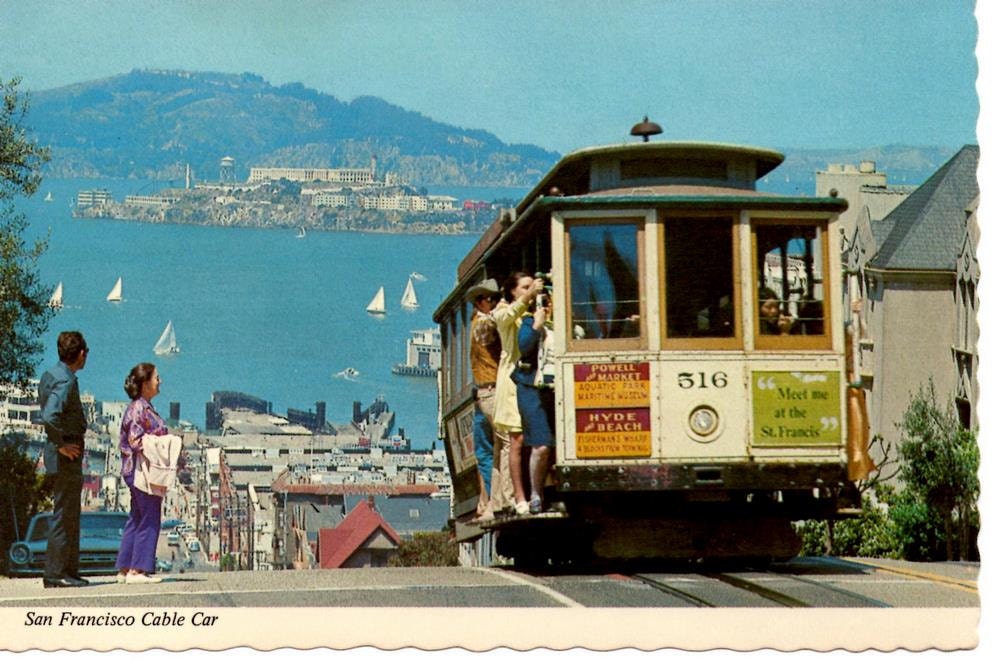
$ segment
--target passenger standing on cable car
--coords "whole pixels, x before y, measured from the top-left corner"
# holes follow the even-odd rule
[[[529,510],[531,514],[541,513],[544,508],[544,482],[553,459],[552,453],[554,449],[554,367],[551,360],[553,338],[551,328],[551,299],[544,293],[539,296],[534,313],[523,318],[519,329],[518,340],[520,359],[511,377],[516,384],[518,408],[521,415],[523,427],[523,445],[531,449],[529,463],[530,493]]]
[[[476,403],[474,415],[473,435],[480,480],[480,497],[474,521],[487,521],[494,519],[494,512],[513,507],[513,490],[509,473],[509,442],[503,447],[493,425],[495,406],[497,372],[502,346],[492,313],[500,297],[499,287],[495,279],[487,279],[471,287],[466,293],[466,300],[471,301],[475,309],[470,327],[470,363],[476,388]],[[503,473],[496,472],[497,468],[503,469]]]
[[[498,433],[509,440],[509,461],[509,473],[513,487],[515,503],[514,507],[516,515],[525,515],[530,513],[523,478],[521,449],[523,441],[522,424],[517,404],[516,389],[511,375],[520,359],[518,336],[521,319],[536,296],[545,287],[542,281],[523,271],[516,271],[504,281],[503,288],[503,299],[493,312],[502,346],[497,378],[496,406],[494,416],[494,425]]]

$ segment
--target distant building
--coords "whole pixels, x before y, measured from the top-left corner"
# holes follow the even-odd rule
[[[455,197],[444,195],[429,195],[427,198],[430,211],[450,211],[455,209],[457,200]]]
[[[391,500],[398,510],[405,510],[409,516],[415,510],[419,519],[421,507],[425,510],[425,515],[443,518],[436,530],[447,521],[448,503],[430,500],[430,496],[438,490],[438,486],[430,483],[397,484],[371,483],[336,484],[313,481],[311,477],[302,478],[287,470],[276,478],[270,489],[274,501],[275,549],[273,557],[276,568],[309,568],[320,559],[319,532],[323,529],[338,526],[347,513],[348,497],[360,495],[386,501]],[[434,511],[439,504],[442,508],[440,514]]]
[[[76,200],[76,206],[82,208],[113,203],[114,201],[110,191],[106,189],[96,189],[92,190],[83,190],[78,192]]]
[[[6,395],[5,399],[0,397],[0,435],[9,432],[21,432],[36,437],[44,437],[44,429],[40,422],[41,408],[37,401],[37,391],[38,381],[33,379],[26,390],[19,389],[12,386],[6,386],[0,395]]]
[[[294,168],[272,167],[251,167],[249,181],[250,184],[281,180],[283,179],[295,182],[325,182],[349,185],[375,185],[375,169],[373,160],[373,166],[368,168]]]
[[[371,497],[365,502],[358,503],[337,527],[330,529],[321,529],[319,535],[317,553],[318,566],[325,569],[338,568],[384,567],[388,565],[389,556],[396,552],[402,540],[395,531],[375,509],[375,498]]]
[[[179,201],[179,197],[175,196],[153,195],[126,195],[124,202],[125,205],[153,207],[167,207]]]
[[[441,335],[439,329],[433,328],[412,331],[411,336],[407,341],[405,363],[394,366],[392,370],[394,374],[424,376],[435,376],[441,365]]]
[[[979,191],[976,175],[979,147],[968,144],[888,214],[878,219],[862,206],[854,232],[848,239],[845,255],[846,296],[852,319],[855,364],[867,393],[872,432],[896,445],[901,434],[897,426],[917,389],[933,379],[939,401],[952,400],[964,425],[975,428],[978,422],[975,410],[979,392],[976,380],[978,328],[977,324],[979,267],[976,252],[979,233],[977,214]]]
[[[818,171],[815,175],[815,194],[822,197],[837,196],[848,201],[848,209],[840,215],[842,234],[842,250],[855,231],[857,217],[863,207],[867,207],[871,216],[876,219],[881,219],[912,192],[915,188],[908,186],[888,185],[886,173],[876,171],[876,163],[872,160],[862,160],[858,166],[851,164],[830,164],[825,171]]]

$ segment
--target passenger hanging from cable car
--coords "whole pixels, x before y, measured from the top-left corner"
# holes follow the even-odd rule
[[[553,341],[552,326],[552,304],[550,295],[544,292],[538,295],[534,312],[522,319],[518,335],[520,359],[511,377],[516,385],[518,409],[521,415],[523,434],[523,445],[531,449],[529,464],[530,495],[529,510],[532,515],[544,511],[544,483],[554,459],[555,367],[552,356]]]

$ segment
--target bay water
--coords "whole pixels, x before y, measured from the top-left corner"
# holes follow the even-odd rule
[[[170,402],[180,402],[181,419],[204,428],[205,406],[214,390],[242,391],[272,402],[274,412],[284,414],[289,407],[313,410],[317,401],[326,401],[327,421],[348,423],[354,400],[366,406],[379,395],[385,398],[415,449],[431,448],[437,433],[437,395],[435,379],[392,375],[392,365],[404,362],[406,342],[413,330],[435,327],[431,314],[455,285],[457,266],[479,236],[400,235],[346,232],[311,232],[299,239],[295,230],[165,225],[113,220],[73,219],[71,208],[78,190],[104,187],[120,200],[127,194],[157,192],[163,184],[138,181],[46,180],[36,195],[17,204],[29,219],[28,241],[48,235],[49,247],[38,263],[42,279],[53,286],[64,283],[64,306],[51,320],[38,373],[56,362],[55,340],[60,330],[81,330],[91,350],[86,367],[79,375],[81,388],[101,400],[127,400],[122,382],[134,364],[147,360],[156,364],[164,384],[153,405],[166,416]],[[151,349],[169,320],[174,322],[180,354],[156,357]],[[409,275],[415,271],[427,279],[414,282],[421,307],[411,312],[398,305]],[[387,314],[378,318],[365,313],[366,304],[384,284]],[[118,276],[123,277],[123,299],[119,304],[105,301]],[[351,380],[336,375],[349,366],[361,373]],[[524,190],[498,190],[491,194],[517,198]]]

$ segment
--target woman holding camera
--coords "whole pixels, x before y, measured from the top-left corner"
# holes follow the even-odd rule
[[[521,415],[523,430],[523,445],[531,448],[529,462],[530,493],[529,512],[535,514],[543,512],[544,482],[553,457],[554,442],[554,367],[550,364],[552,340],[551,321],[551,301],[547,294],[539,294],[534,314],[523,317],[518,334],[520,360],[511,377],[516,385],[518,409]]]

